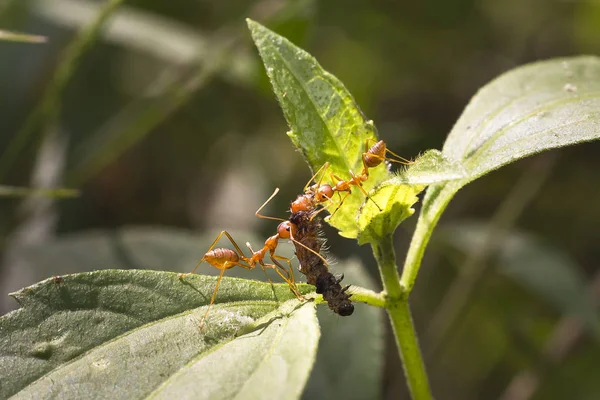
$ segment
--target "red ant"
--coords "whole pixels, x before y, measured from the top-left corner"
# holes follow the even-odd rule
[[[331,215],[332,216],[337,212],[351,192],[351,186],[356,186],[362,191],[364,195],[374,203],[381,212],[381,207],[371,198],[363,187],[363,182],[367,181],[369,176],[369,169],[377,167],[385,161],[394,162],[407,165],[413,163],[387,149],[385,142],[381,140],[369,147],[369,142],[374,139],[367,139],[365,143],[365,150],[362,154],[363,169],[358,176],[349,170],[352,179],[344,180],[334,174],[329,174],[335,185],[319,183],[325,174],[324,172],[317,184],[309,186],[312,181],[324,170],[326,171],[329,166],[327,162],[319,169],[307,184],[304,189],[305,194],[300,196],[291,204],[291,211],[295,212],[308,209],[310,207],[314,208],[320,203],[331,200],[334,193],[338,193],[340,200],[337,207]],[[387,152],[396,157],[396,159],[385,156]],[[348,192],[342,199],[340,192]]]
[[[294,241],[293,236],[296,229],[295,225],[289,221],[278,218],[265,216],[261,215],[260,212],[272,199],[279,191],[278,187],[271,196],[254,214],[260,218],[273,219],[282,221],[277,228],[277,234],[270,237],[266,240],[263,247],[259,251],[254,251],[249,243],[245,243],[252,253],[251,257],[246,257],[243,251],[227,231],[222,231],[217,237],[202,258],[191,272],[186,274],[180,274],[179,277],[181,279],[194,273],[201,263],[205,261],[210,265],[222,271],[217,280],[214,291],[207,309],[200,323],[200,329],[202,329],[207,316],[215,300],[220,283],[225,271],[236,266],[250,270],[254,269],[256,265],[260,265],[266,276],[266,268],[274,269],[283,280],[289,285],[290,289],[298,299],[304,300],[295,283],[291,261],[287,258],[275,254],[279,239],[289,239]],[[227,237],[235,248],[235,251],[227,248],[214,248],[224,234]],[[286,270],[277,260],[287,262],[290,270]],[[265,263],[264,259],[268,252],[272,263]],[[267,280],[271,281],[267,274]],[[301,246],[305,245],[297,243]]]

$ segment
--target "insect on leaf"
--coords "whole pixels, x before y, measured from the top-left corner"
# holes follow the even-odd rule
[[[199,325],[215,285],[215,277],[191,276],[182,281],[173,272],[106,270],[65,276],[60,279],[51,278],[13,294],[21,308],[0,318],[0,398],[84,398],[94,393],[96,397],[120,399],[163,398],[232,398],[248,396],[259,398],[261,393],[284,399],[298,398],[305,384],[316,356],[319,329],[313,302],[302,304],[291,294],[287,285],[273,285],[241,279],[223,278],[215,303],[201,332]],[[254,323],[255,330],[246,329],[240,336],[240,329]],[[300,285],[303,293],[311,289],[308,285]]]
[[[367,121],[350,93],[337,78],[322,68],[315,58],[283,37],[249,19],[248,25],[255,43],[261,56],[276,96],[291,130],[288,134],[296,146],[301,150],[311,169],[315,171],[328,162],[330,166],[322,182],[332,183],[331,173],[343,179],[350,179],[349,170],[359,174],[362,169],[362,157],[367,139],[371,140],[371,146],[376,140],[376,130],[371,120]],[[342,236],[356,237],[358,233],[356,218],[365,197],[356,187],[352,194],[329,222],[333,226],[337,228]],[[369,180],[363,185],[367,192],[391,176],[384,164],[371,170]]]

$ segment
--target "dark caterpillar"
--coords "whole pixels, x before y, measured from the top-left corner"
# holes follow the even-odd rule
[[[330,272],[320,253],[325,241],[321,234],[321,219],[317,216],[313,215],[315,209],[297,211],[292,213],[289,220],[296,228],[293,236],[296,255],[300,263],[300,272],[306,276],[308,283],[316,286],[316,292],[323,295],[323,297],[327,302],[330,309],[341,316],[348,316],[353,313],[354,307],[350,299],[350,295],[346,292],[350,286],[342,287],[340,283],[344,277],[337,278]]]

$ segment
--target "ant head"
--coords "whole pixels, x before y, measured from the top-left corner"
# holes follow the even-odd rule
[[[312,207],[312,196],[308,195],[299,195],[295,201],[291,203],[291,212],[294,213],[301,211],[305,211]]]
[[[334,191],[331,185],[327,184],[323,184],[318,188],[316,193],[316,197],[319,202],[323,202],[329,200],[333,195]]]
[[[283,239],[291,238],[295,233],[296,229],[296,225],[292,223],[289,221],[285,221],[281,223],[280,223],[277,229],[278,234],[280,238],[285,238]]]

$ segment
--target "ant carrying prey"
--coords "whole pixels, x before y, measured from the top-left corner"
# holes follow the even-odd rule
[[[300,196],[291,204],[291,211],[294,212],[307,207],[309,202],[314,207],[321,203],[331,201],[334,194],[337,193],[339,197],[339,201],[337,207],[331,215],[333,217],[343,204],[347,197],[351,195],[352,191],[352,186],[357,186],[367,198],[373,202],[380,211],[382,211],[381,207],[371,198],[363,187],[363,183],[367,181],[369,177],[369,169],[377,167],[385,161],[393,162],[405,165],[414,163],[394,153],[388,149],[384,141],[380,140],[369,147],[369,143],[374,139],[367,139],[365,142],[365,150],[362,154],[362,160],[363,168],[360,174],[357,175],[350,170],[349,173],[351,178],[345,181],[335,174],[331,173],[332,184],[320,184],[329,166],[328,161],[315,173],[304,189],[305,197]],[[321,173],[321,177],[316,184],[310,185],[316,178]],[[342,191],[347,193],[343,198],[341,195]],[[387,152],[396,158],[386,156]]]

